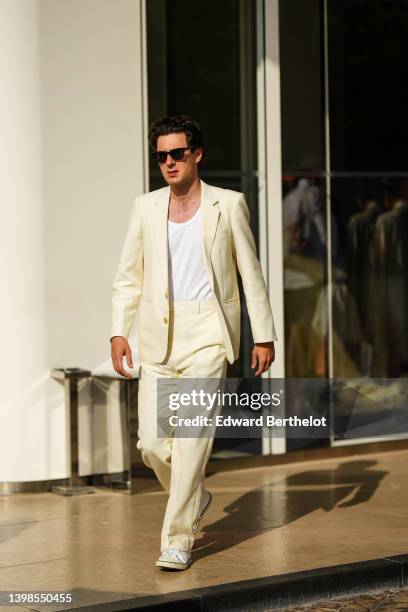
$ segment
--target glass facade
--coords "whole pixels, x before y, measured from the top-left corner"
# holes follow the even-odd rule
[[[408,2],[401,0],[330,0],[280,0],[280,50],[282,121],[283,211],[286,373],[288,377],[383,378],[406,377],[408,370],[408,177],[406,173],[407,122],[405,106],[408,70],[404,60],[407,44]],[[334,409],[331,416],[333,425],[342,418]]]
[[[408,68],[403,58],[407,50],[408,3],[404,1],[391,2],[386,0],[342,0],[328,4],[328,58],[329,88],[332,213],[340,236],[337,261],[332,261],[342,274],[341,284],[348,290],[347,303],[341,309],[335,291],[333,295],[333,327],[340,331],[346,325],[349,332],[334,353],[334,370],[343,376],[402,377],[408,373],[408,210],[407,153],[406,144],[408,133],[406,106]]]
[[[325,3],[318,0],[280,0],[280,34],[282,113],[283,217],[285,260],[286,369],[288,376],[349,376],[367,374],[378,376],[400,376],[406,368],[406,354],[398,346],[397,335],[406,346],[406,302],[404,237],[405,233],[405,206],[402,201],[407,197],[406,158],[407,121],[405,105],[408,70],[403,60],[407,45],[408,3],[404,1],[390,2],[386,0],[337,0]],[[323,350],[320,340],[328,335],[326,307],[322,298],[329,266],[332,280],[332,334],[333,368],[329,373],[328,346]],[[312,293],[312,287],[316,291],[302,312],[308,330],[302,343],[298,336],[300,315],[293,310],[298,297]],[[379,322],[385,317],[395,331],[380,340]],[[399,353],[385,359],[385,353]],[[296,342],[300,348],[292,350]]]
[[[279,51],[281,99],[282,205],[282,239],[283,243],[285,376],[291,378],[395,378],[407,376],[408,368],[408,222],[407,123],[406,116],[408,0],[279,0]],[[149,122],[164,114],[192,113],[205,128],[207,158],[199,174],[209,183],[245,192],[251,213],[251,224],[258,245],[258,144],[265,136],[257,132],[257,37],[262,36],[257,9],[263,4],[246,0],[231,0],[202,2],[149,0],[147,9],[148,82]],[[249,355],[253,344],[242,288],[243,303],[241,357],[229,370],[229,376],[252,377]],[[287,450],[329,444],[328,440],[287,440]],[[164,186],[159,169],[150,161],[150,189]],[[300,412],[298,401],[286,403],[287,415]],[[333,423],[341,417],[334,408],[328,415]],[[266,35],[275,29],[264,23]],[[249,452],[262,452],[259,446]]]

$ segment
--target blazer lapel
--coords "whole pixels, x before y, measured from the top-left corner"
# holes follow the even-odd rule
[[[168,186],[160,190],[155,201],[154,213],[155,217],[154,222],[154,227],[153,240],[155,240],[155,244],[154,248],[156,252],[160,266],[163,286],[167,292],[169,281],[168,266],[168,213],[170,193],[170,187]]]
[[[201,184],[201,207],[203,239],[203,244],[202,242],[204,259],[211,286],[214,292],[214,284],[213,269],[211,263],[211,251],[213,244],[220,215],[218,200],[214,192],[209,185],[202,180],[200,180]]]

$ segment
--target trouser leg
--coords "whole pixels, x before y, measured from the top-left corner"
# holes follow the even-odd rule
[[[188,304],[189,312],[170,312],[170,352],[164,364],[142,362],[141,373],[139,384],[139,426],[137,447],[141,450],[144,463],[153,469],[158,479],[169,496],[161,533],[161,549],[172,547],[182,550],[191,550],[194,542],[193,525],[199,510],[205,475],[206,466],[211,453],[214,431],[209,436],[208,429],[202,437],[181,438],[173,434],[157,436],[158,404],[162,405],[163,378],[166,378],[165,392],[169,390],[167,379],[175,383],[182,378],[225,379],[227,363],[223,336],[216,310],[191,311]],[[162,417],[167,410],[160,411]]]
[[[171,470],[171,440],[167,437],[159,437],[157,434],[157,401],[158,395],[157,375],[165,375],[156,364],[154,369],[147,364],[141,364],[141,376],[139,381],[138,404],[138,438],[137,447],[141,452],[143,462],[148,467],[154,470],[155,474],[166,493],[170,494]]]
[[[202,436],[198,437],[174,437],[172,442],[171,465],[172,474],[171,479],[170,493],[163,524],[161,539],[162,549],[168,546],[181,550],[191,551],[194,541],[193,524],[199,511],[202,490],[205,479],[205,471],[212,450],[215,428],[204,428]],[[205,348],[194,355],[194,367],[185,369],[184,375],[191,375],[195,380],[202,379],[197,387],[201,388],[208,386],[206,379],[210,379],[210,386],[214,389],[214,379],[225,379],[226,368],[225,348],[221,345],[216,345]],[[218,410],[210,414],[214,417]],[[219,383],[215,381],[215,385],[219,388]]]
[[[213,444],[213,438],[174,438],[172,448],[172,478],[170,494],[163,523],[161,542],[162,549],[168,546],[181,550],[188,551],[192,549],[194,541],[193,524],[198,513],[201,499],[201,494],[205,477],[205,471]]]

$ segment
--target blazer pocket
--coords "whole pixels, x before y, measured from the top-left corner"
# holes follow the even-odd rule
[[[223,303],[231,303],[240,301],[240,297],[234,297],[229,299],[225,299],[224,298]]]

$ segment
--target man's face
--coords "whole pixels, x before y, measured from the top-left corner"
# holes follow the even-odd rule
[[[160,169],[165,180],[170,185],[181,185],[188,184],[194,181],[198,174],[197,165],[202,156],[202,149],[197,149],[193,152],[189,149],[184,151],[183,158],[176,162],[168,153],[166,161],[159,165]],[[156,145],[156,151],[169,151],[173,149],[188,147],[187,138],[185,133],[174,133],[166,135],[159,136]]]

